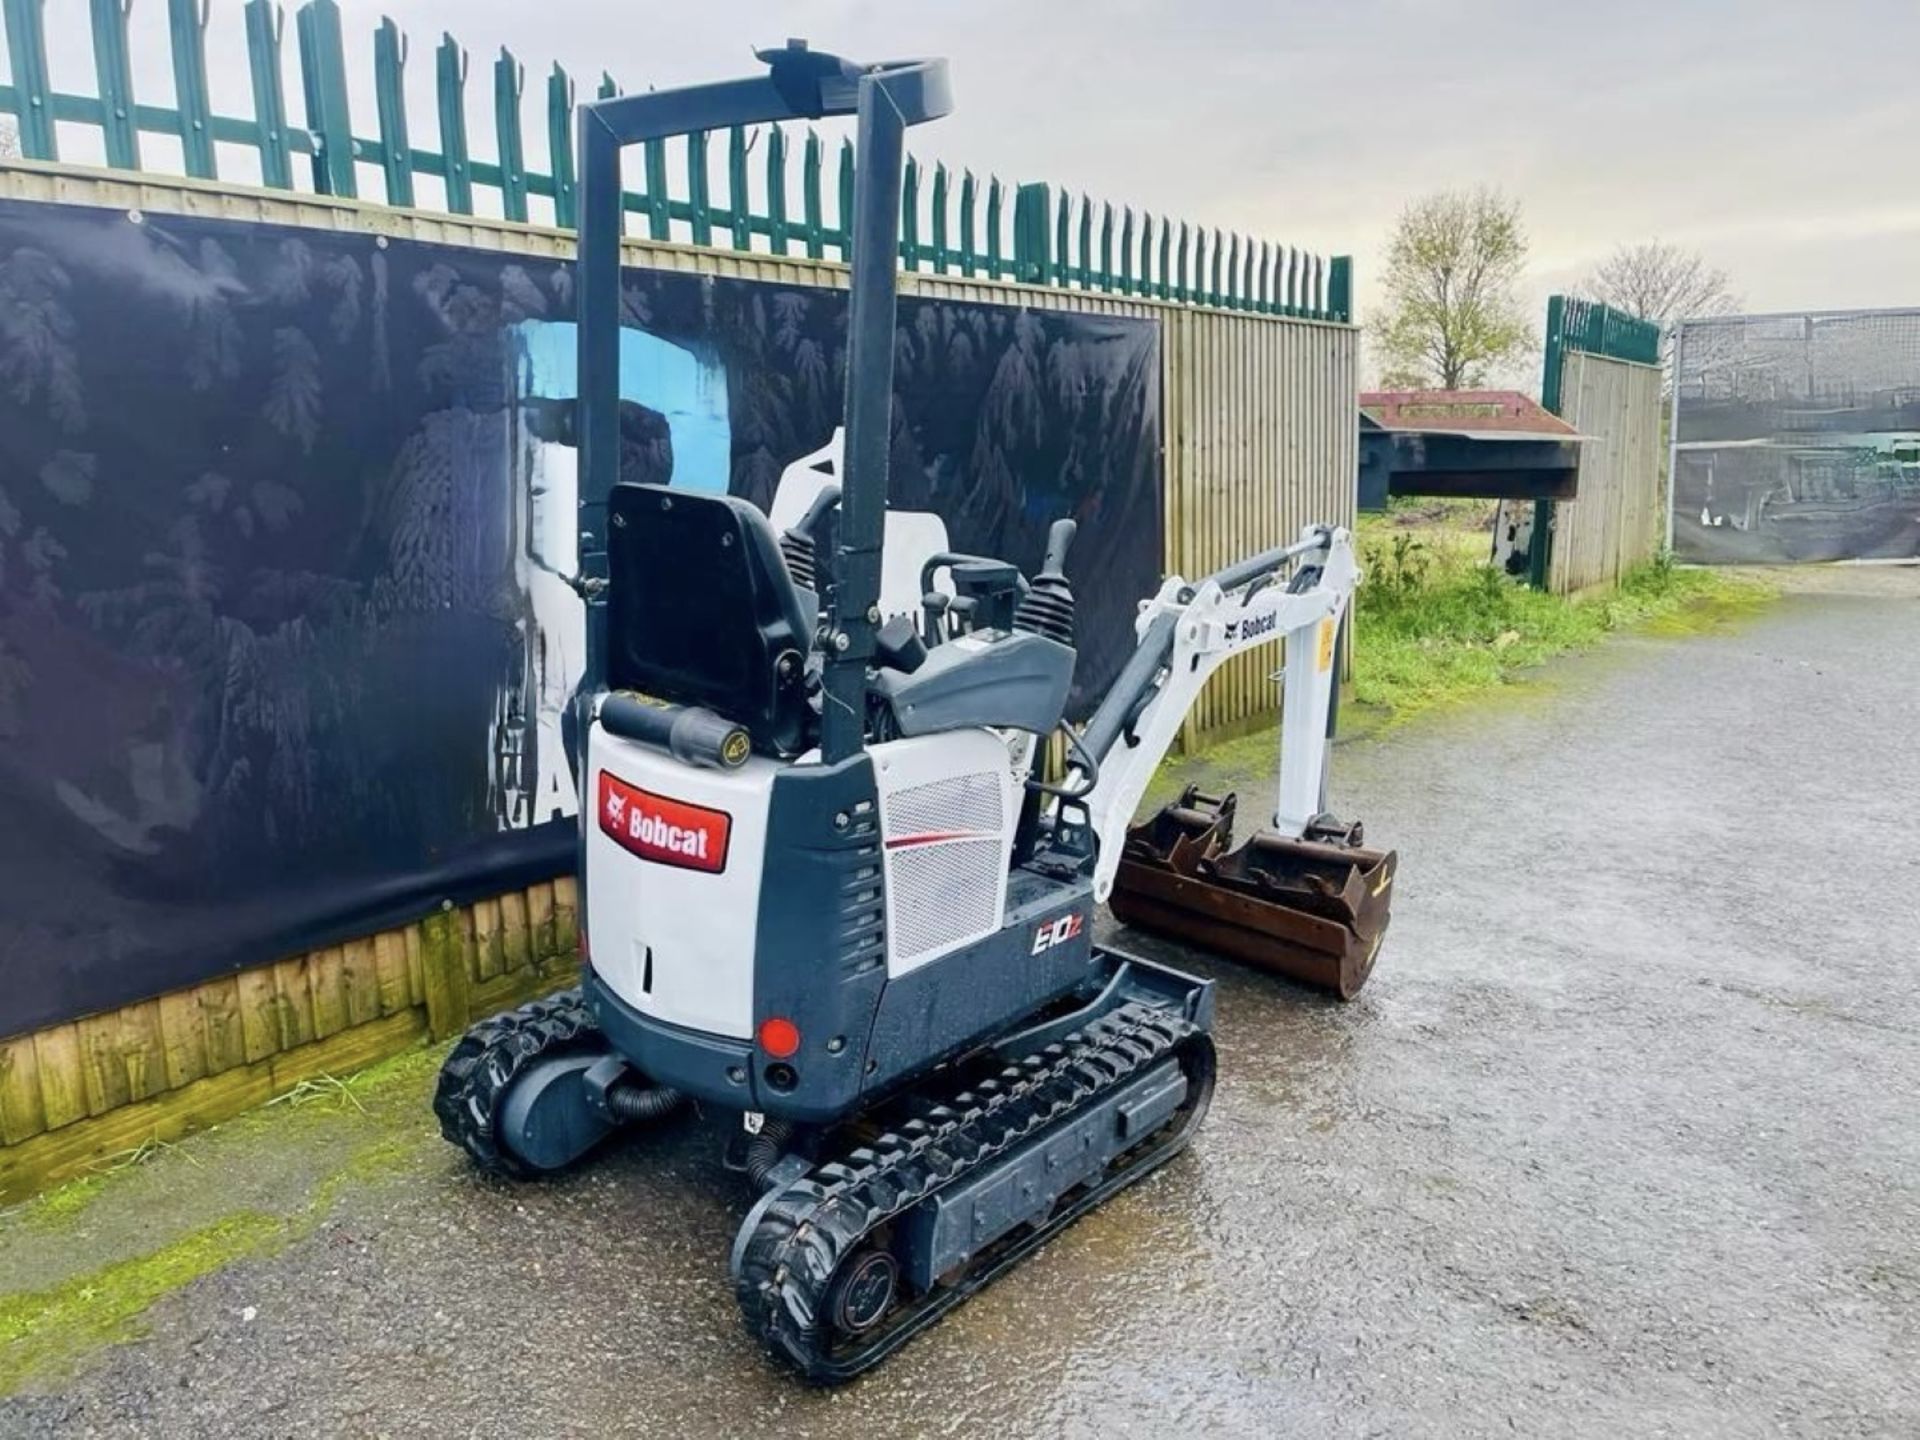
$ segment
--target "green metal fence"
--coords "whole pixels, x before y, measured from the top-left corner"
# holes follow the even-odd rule
[[[1562,379],[1569,352],[1583,352],[1607,358],[1651,365],[1660,363],[1661,328],[1658,324],[1631,315],[1600,302],[1562,295],[1549,296],[1545,331],[1541,402],[1544,409],[1559,416],[1563,410]],[[1534,501],[1533,534],[1529,558],[1529,581],[1534,589],[1547,589],[1551,562],[1553,501],[1548,498]]]
[[[417,176],[438,178],[451,213],[474,214],[476,191],[492,191],[506,220],[527,222],[533,197],[549,203],[553,224],[571,229],[576,205],[572,143],[576,84],[556,63],[544,85],[548,171],[529,169],[522,125],[525,68],[503,47],[493,64],[494,159],[473,155],[467,128],[468,52],[448,34],[434,52],[439,149],[415,145],[403,85],[409,43],[390,18],[372,34],[378,138],[356,137],[349,111],[347,58],[337,0],[309,0],[295,12],[303,120],[290,123],[282,69],[283,11],[269,0],[248,0],[243,7],[253,106],[252,119],[213,114],[204,49],[211,0],[166,0],[174,81],[173,107],[138,102],[134,96],[127,24],[131,0],[88,0],[97,93],[82,96],[53,89],[47,61],[44,0],[0,0],[11,69],[0,89],[0,113],[17,116],[21,151],[28,160],[59,160],[58,122],[97,128],[109,166],[141,170],[143,133],[177,139],[188,176],[216,181],[222,144],[252,151],[266,186],[294,190],[305,172],[315,193],[358,198],[364,172],[378,172],[387,204],[414,207]],[[1011,185],[909,161],[903,196],[901,262],[906,268],[1321,320],[1351,320],[1351,259],[1326,257],[1073,196],[1043,183]],[[850,140],[830,165],[821,137],[771,127],[698,134],[644,146],[641,188],[625,194],[625,208],[648,239],[712,246],[719,231],[733,249],[845,259],[854,165]],[[711,146],[725,145],[724,198],[714,196]],[[800,180],[797,206],[789,192],[796,151]],[[750,176],[756,162],[765,178],[756,198]],[[618,93],[612,78],[602,75],[599,94]],[[77,11],[82,0],[55,0]]]
[[[1660,364],[1661,329],[1657,323],[1638,318],[1599,302],[1555,294],[1549,298],[1544,346],[1542,407],[1555,414],[1561,414],[1561,381],[1567,354],[1572,350],[1642,364]]]

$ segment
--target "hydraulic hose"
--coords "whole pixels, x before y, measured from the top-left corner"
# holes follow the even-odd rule
[[[793,1128],[790,1122],[777,1119],[767,1119],[759,1133],[748,1140],[744,1153],[744,1162],[747,1175],[756,1189],[764,1189],[767,1175],[784,1155],[787,1142],[792,1138]]]
[[[1136,707],[1153,691],[1172,651],[1177,620],[1173,613],[1156,616],[1087,724],[1081,738],[1085,751],[1097,761],[1103,761],[1137,714]]]
[[[679,1107],[684,1098],[680,1092],[667,1087],[648,1087],[629,1082],[612,1086],[606,1093],[607,1107],[616,1118],[625,1123],[649,1123],[663,1119]]]

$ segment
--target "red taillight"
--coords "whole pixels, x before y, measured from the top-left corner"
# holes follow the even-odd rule
[[[794,1055],[800,1047],[800,1034],[796,1025],[791,1020],[775,1016],[764,1019],[758,1027],[758,1040],[761,1047],[769,1054],[779,1059],[787,1059]]]

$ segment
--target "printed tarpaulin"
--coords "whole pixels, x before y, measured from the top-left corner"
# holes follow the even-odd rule
[[[12,201],[0,210],[0,1035],[108,1007],[561,873],[571,866],[574,780],[560,717],[580,668],[584,619],[568,580],[575,562],[574,457],[560,419],[573,390],[571,266],[551,260],[328,231]],[[908,298],[898,328],[892,504],[941,513],[956,547],[1037,567],[1049,523],[1071,515],[1082,527],[1070,568],[1081,598],[1077,707],[1099,691],[1129,651],[1135,602],[1157,583],[1161,554],[1158,330],[1148,320]],[[845,294],[678,272],[632,270],[624,279],[623,478],[741,494],[766,507],[785,467],[827,444],[841,415]]]

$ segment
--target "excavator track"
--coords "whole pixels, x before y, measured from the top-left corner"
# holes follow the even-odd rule
[[[522,1179],[538,1173],[501,1144],[497,1129],[500,1102],[515,1079],[537,1060],[586,1048],[604,1048],[598,1025],[577,986],[476,1023],[465,1033],[442,1065],[432,1105],[444,1138],[465,1150],[482,1169],[494,1174]]]
[[[1126,1003],[1055,1043],[942,1100],[929,1096],[915,1103],[916,1115],[839,1159],[816,1167],[764,1200],[747,1222],[752,1228],[738,1252],[737,1294],[748,1325],[772,1353],[816,1384],[840,1384],[867,1369],[1093,1208],[1183,1150],[1206,1112],[1214,1081],[1215,1055],[1210,1035],[1173,1009],[1137,1001]],[[899,1296],[898,1263],[887,1248],[917,1208],[1030,1141],[1042,1139],[1167,1061],[1176,1064],[1187,1082],[1180,1107],[1086,1181],[1061,1194],[1042,1217],[1015,1226],[918,1295]],[[841,1323],[854,1314],[858,1332]]]

